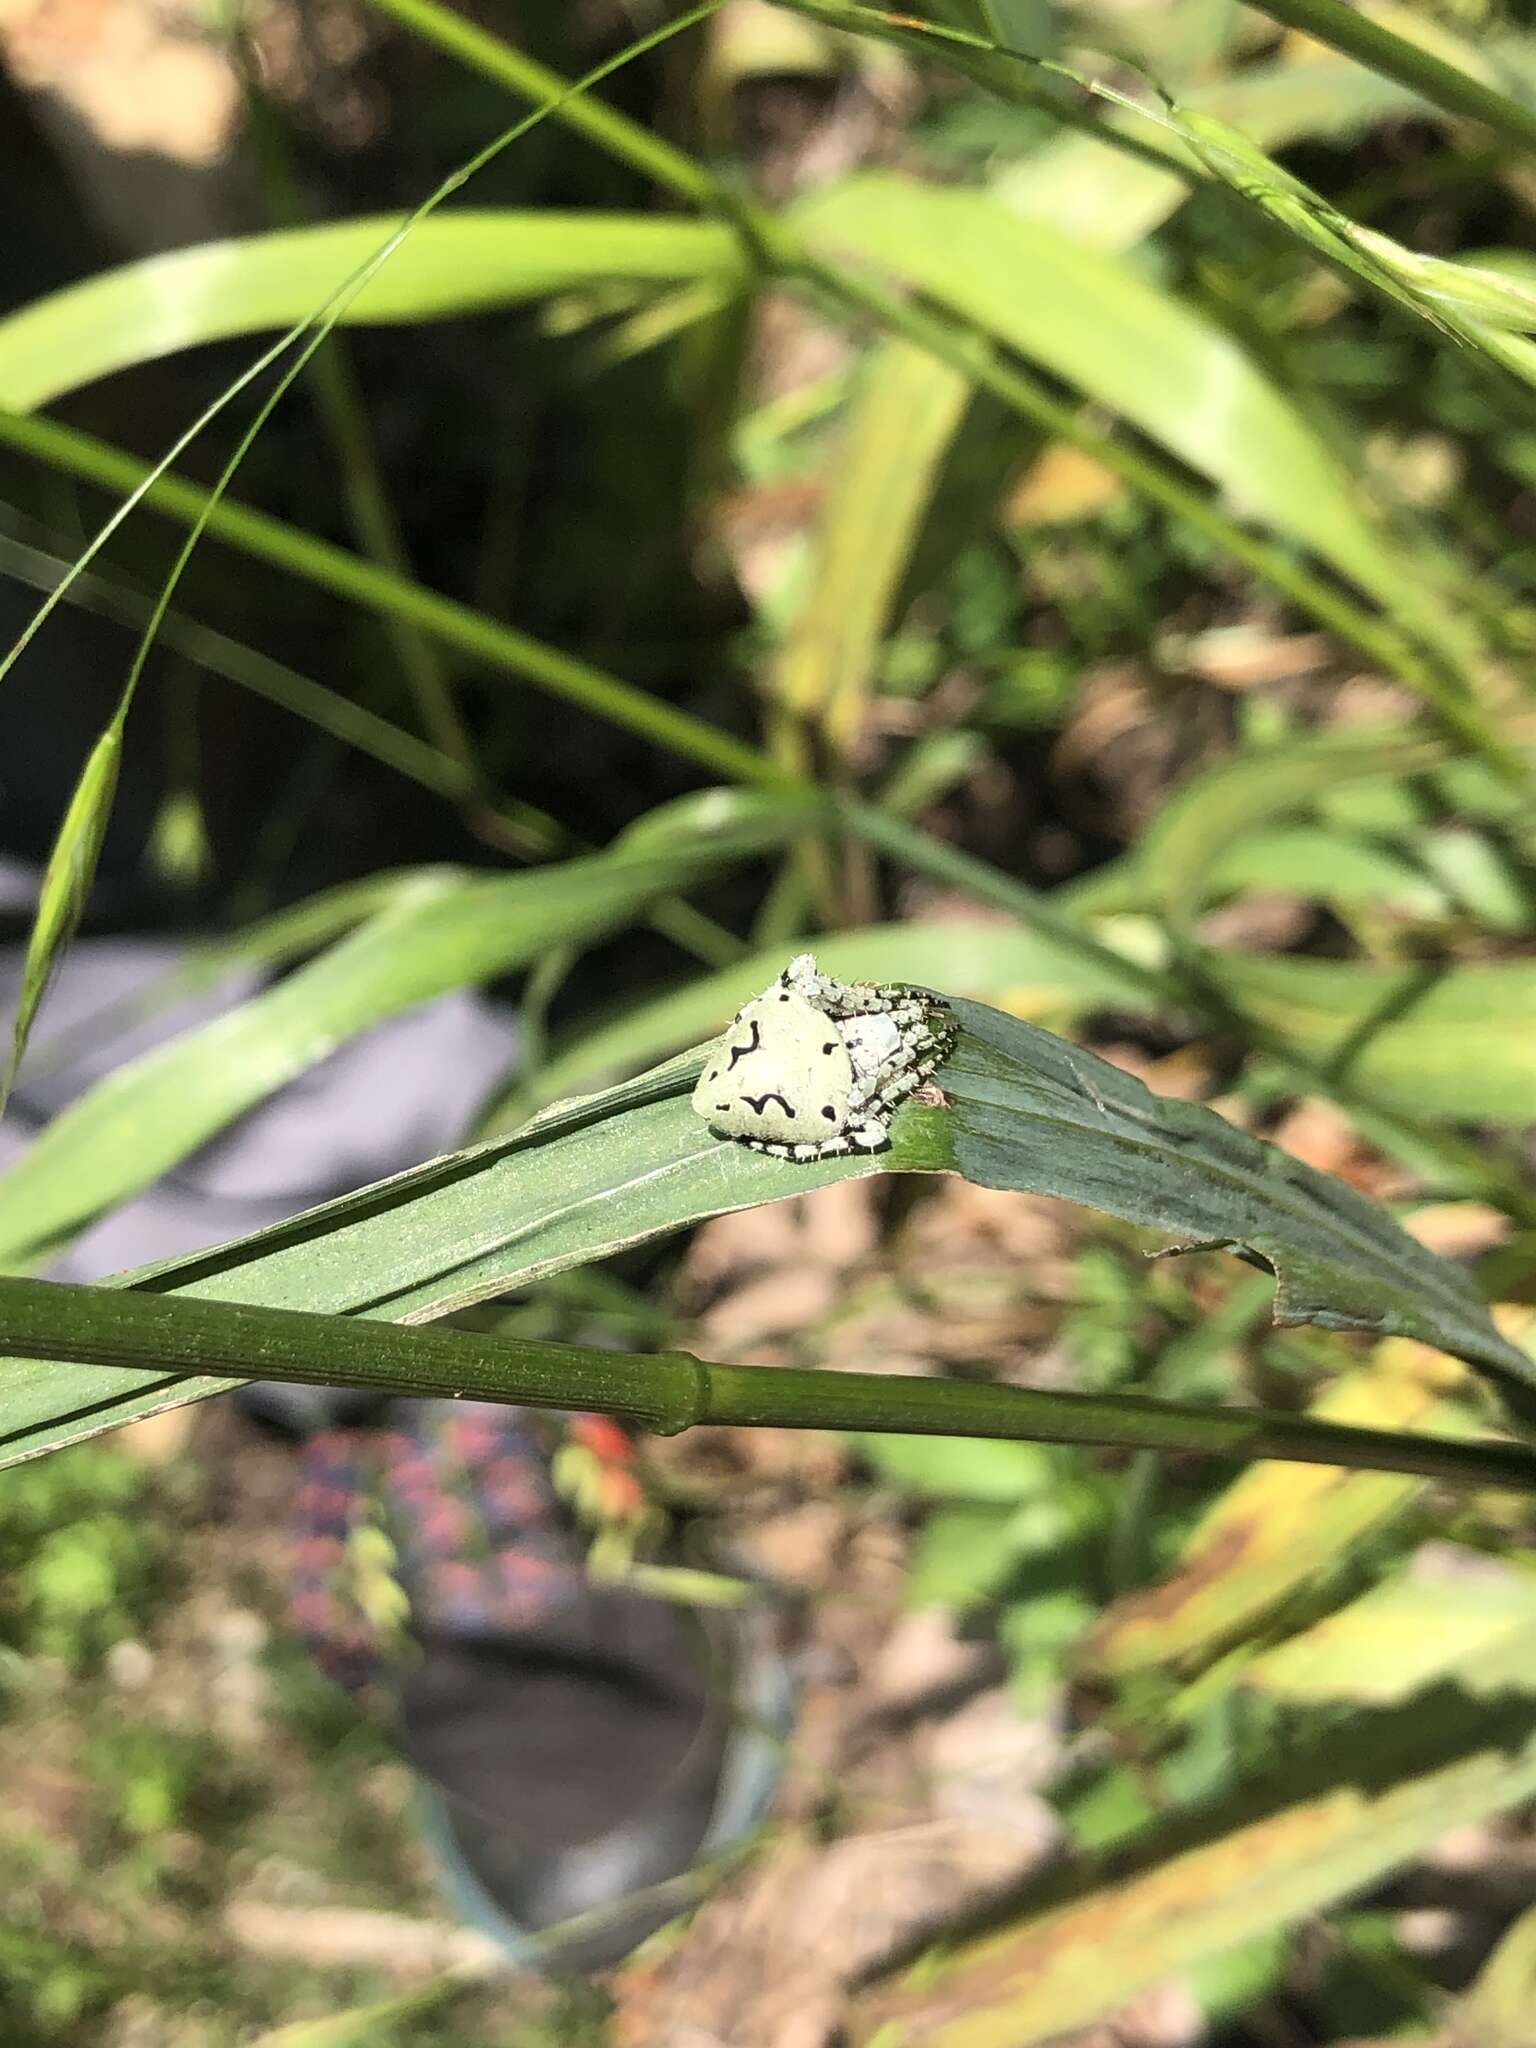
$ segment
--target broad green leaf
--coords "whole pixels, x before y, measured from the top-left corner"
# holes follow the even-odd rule
[[[1194,776],[1176,790],[1139,839],[1134,858],[1140,884],[1176,923],[1188,925],[1201,902],[1209,898],[1211,872],[1236,840],[1264,824],[1310,806],[1335,787],[1379,779],[1398,781],[1441,765],[1447,758],[1447,745],[1437,738],[1392,727],[1355,734],[1318,734],[1289,739],[1271,748],[1240,753]]]
[[[621,841],[609,853],[509,877],[468,877],[451,870],[424,872],[351,936],[251,1000],[117,1069],[59,1115],[0,1184],[0,1257],[11,1258],[56,1239],[154,1179],[247,1109],[368,1027],[436,996],[505,973],[565,939],[611,932],[672,889],[787,833],[804,807],[714,794],[702,808],[692,799],[678,810],[713,821],[715,829],[692,829],[638,843]]]
[[[1331,1072],[1376,1104],[1414,1114],[1495,1122],[1523,1128],[1536,1120],[1536,961],[1521,958],[1382,968],[1289,955],[1258,955],[1205,950],[1200,956],[1203,967],[1241,1013],[1304,1055],[1314,1067]]]
[[[1386,1213],[1352,1188],[1245,1134],[1203,1106],[1156,1097],[1125,1072],[1036,1027],[966,1000],[953,1003],[963,1036],[942,1083],[954,1096],[952,1141],[955,1171],[979,1184],[1054,1194],[1172,1234],[1185,1246],[1227,1247],[1276,1271],[1275,1320],[1418,1338],[1475,1364],[1495,1378],[1526,1419],[1536,1418],[1536,1363],[1497,1332],[1463,1271],[1419,1247]]]
[[[4,1110],[48,983],[83,914],[111,814],[122,752],[123,722],[115,717],[95,744],[75,788],[46,864],[24,962],[22,985],[5,1065],[0,1077],[0,1113]]]
[[[1368,1707],[1398,1706],[1435,1684],[1450,1681],[1482,1697],[1507,1687],[1536,1692],[1536,1576],[1468,1551],[1460,1555],[1442,1550],[1437,1561],[1449,1564],[1453,1576],[1432,1577],[1411,1569],[1394,1577],[1300,1633],[1248,1660],[1241,1673],[1242,1686],[1297,1705],[1345,1701]]]
[[[1227,332],[1109,255],[1076,244],[1047,224],[1012,212],[991,192],[926,186],[887,173],[858,177],[801,201],[792,218],[816,248],[831,256],[872,261],[1128,420],[1226,492],[1237,511],[1305,544],[1361,588],[1417,619],[1425,613],[1427,597],[1386,535],[1367,516],[1351,482],[1325,442]]]
[[[1144,1671],[1182,1672],[1205,1663],[1305,1588],[1317,1584],[1343,1563],[1360,1543],[1398,1518],[1419,1490],[1419,1481],[1395,1474],[1357,1473],[1262,1463],[1250,1467],[1211,1504],[1191,1533],[1175,1566],[1160,1582],[1113,1602],[1083,1645],[1079,1662],[1086,1673],[1119,1679]],[[1322,1419],[1373,1428],[1409,1429],[1433,1419],[1438,1396],[1432,1375],[1416,1368],[1413,1358],[1386,1347],[1373,1367],[1350,1374],[1325,1392],[1310,1410]]]
[[[849,2039],[864,2048],[1033,2048],[1098,2019],[1149,1986],[1176,1976],[1275,1929],[1289,1927],[1370,1886],[1421,1853],[1446,1831],[1510,1809],[1536,1792],[1536,1709],[1522,1701],[1481,1703],[1456,1716],[1407,1712],[1354,1717],[1347,1728],[1310,1754],[1293,1749],[1266,1779],[1246,1786],[1242,1808],[1207,1820],[1199,1840],[1158,1861],[1155,1838],[1139,1868],[926,1966],[912,1984],[879,1989],[856,2002]]]
[[[1260,828],[1233,841],[1200,870],[1194,902],[1197,908],[1252,890],[1293,894],[1353,912],[1378,908],[1407,918],[1445,920],[1452,906],[1449,892],[1403,854],[1345,829],[1303,824]],[[1068,885],[1061,894],[1078,915],[1095,919],[1160,907],[1163,894],[1158,873],[1133,853]],[[1160,812],[1146,830],[1151,834],[1164,814]]]
[[[793,1166],[712,1138],[687,1103],[701,1058],[693,1053],[598,1097],[558,1106],[520,1134],[432,1162],[231,1245],[126,1275],[121,1283],[215,1300],[317,1310],[406,1322],[427,1321],[718,1214],[882,1170],[942,1171],[948,1163],[946,1119],[938,1110],[908,1104],[897,1119],[891,1152]],[[163,1409],[229,1390],[230,1379],[33,1362],[7,1364],[0,1386],[0,1466]]]
[[[822,727],[835,751],[844,754],[859,734],[877,653],[941,463],[961,420],[971,389],[960,373],[907,341],[892,338],[880,346],[869,361],[840,446],[812,550],[809,586],[769,680],[772,694],[795,719]]]
[[[1530,1411],[1536,1366],[1496,1332],[1461,1271],[1417,1245],[1364,1197],[1187,1103],[1159,1099],[1122,1071],[1036,1028],[956,997],[959,1046],[939,1075],[946,1102],[902,1106],[889,1152],[793,1165],[711,1137],[687,1103],[703,1054],[694,1050],[632,1083],[552,1109],[518,1134],[389,1180],[232,1246],[131,1276],[125,1283],[241,1301],[423,1322],[714,1215],[876,1171],[956,1171],[982,1185],[1056,1194],[1212,1246],[1233,1246],[1278,1271],[1277,1318],[1409,1333],[1470,1359]],[[9,1366],[0,1393],[4,1457],[24,1457],[155,1409],[222,1390],[229,1382],[36,1363]],[[386,987],[396,987],[399,969],[368,955]]]
[[[400,223],[383,215],[216,242],[146,258],[63,289],[0,321],[0,405],[28,412],[115,371],[198,344],[288,327],[303,320],[386,241]],[[733,283],[742,271],[739,237],[723,223],[677,217],[571,212],[461,209],[425,218],[343,312],[347,324],[397,324],[455,316],[546,296],[599,280],[624,280],[664,286],[701,279]]]

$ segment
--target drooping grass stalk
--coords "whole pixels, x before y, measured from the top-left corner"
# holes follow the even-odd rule
[[[664,1435],[707,1424],[971,1436],[1320,1464],[1417,1474],[1458,1485],[1536,1490],[1536,1456],[1515,1445],[1358,1428],[1272,1412],[1214,1409],[1131,1396],[1094,1396],[927,1377],[710,1363],[681,1351],[634,1354],[461,1330],[448,1331],[155,1293],[0,1278],[0,1356],[164,1372],[168,1401],[182,1376],[259,1377],[420,1397],[473,1398],[564,1410],[598,1410]]]

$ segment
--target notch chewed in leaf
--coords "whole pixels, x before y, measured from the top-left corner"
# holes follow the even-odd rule
[[[1174,1235],[1173,1251],[1228,1248],[1276,1274],[1275,1320],[1415,1338],[1464,1359],[1497,1381],[1514,1412],[1536,1422],[1536,1363],[1499,1333],[1462,1269],[1420,1245],[1380,1206],[1347,1185],[1241,1130],[1202,1105],[1156,1096],[1133,1076],[1047,1032],[974,1002],[956,1001],[952,1009],[962,1028],[959,1048],[942,1077],[954,1105],[954,1169],[978,1184],[1056,1195]]]

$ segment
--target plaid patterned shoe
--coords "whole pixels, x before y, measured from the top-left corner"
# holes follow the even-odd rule
[[[625,1435],[599,1418],[574,1418],[557,1450],[547,1419],[493,1404],[395,1403],[376,1424],[327,1428],[304,1442],[293,1554],[292,1620],[323,1670],[350,1689],[388,1688],[402,1750],[420,1774],[422,1821],[456,1908],[528,1966],[578,1972],[608,1966],[703,1894],[708,1860],[739,1838],[761,1814],[775,1779],[791,1706],[787,1671],[767,1640],[766,1619],[689,1606],[588,1576],[589,1524],[644,1512]],[[576,1446],[581,1515],[551,1477]]]

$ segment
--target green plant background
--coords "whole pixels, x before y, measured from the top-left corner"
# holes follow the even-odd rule
[[[116,1071],[56,1117],[0,1182],[0,1629],[13,1725],[71,1715],[114,1910],[137,1930],[119,1954],[23,1912],[5,1932],[8,2015],[24,2038],[110,2038],[129,2000],[216,2015],[212,2040],[303,2017],[282,2040],[604,2038],[597,2005],[506,2011],[437,1979],[406,1994],[313,1972],[259,1987],[212,1947],[179,1985],[152,1914],[263,1838],[261,1764],[215,1769],[195,1733],[112,1715],[112,1658],[184,1609],[198,1497],[91,1435],[217,1393],[245,1374],[487,1392],[624,1413],[662,1431],[708,1421],[844,1431],[844,1480],[904,1532],[905,1598],[993,1645],[1020,1715],[1071,1714],[1085,1757],[1054,1791],[1066,1852],[1049,1885],[907,1975],[894,1963],[844,2000],[850,2040],[974,2048],[1057,2039],[1175,1978],[1225,2048],[1397,2037],[1515,2048],[1536,1995],[1530,1920],[1489,1919],[1472,1964],[1437,1978],[1378,1900],[1454,1826],[1526,1831],[1536,1784],[1530,1556],[1536,833],[1532,829],[1536,303],[1528,256],[1536,33],[1517,0],[1361,11],[1327,0],[1118,11],[963,0],[897,16],[832,0],[583,31],[545,7],[504,39],[431,0],[370,0],[389,118],[381,144],[339,154],[262,82],[259,25],[229,14],[266,226],[116,265],[28,236],[35,277],[0,321],[0,571],[45,598],[0,666],[4,716],[25,719],[65,603],[110,649],[35,857],[44,870],[4,1088],[49,1068],[48,979],[76,933],[116,922],[123,832],[144,894],[196,941],[150,1007],[244,963],[265,980],[238,1008]],[[903,1247],[902,1204],[942,1203],[941,1179],[1076,1206],[1070,1276],[1043,1343],[1067,1376],[1022,1389],[986,1347],[946,1378],[830,1371],[835,1313],[771,1372],[695,1360],[679,1232],[880,1172],[909,1176],[883,1213],[899,1286],[937,1286]],[[525,1056],[454,1157],[240,1244],[88,1291],[32,1279],[71,1238],[368,1027],[450,991],[485,984],[519,1003]],[[795,1169],[710,1140],[685,1106],[702,1043],[805,942],[837,973],[943,990],[962,1029],[940,1101],[903,1109],[889,1155]],[[786,89],[811,119],[880,108],[868,165],[784,180],[748,116]],[[284,1668],[285,1769],[317,1769],[347,1869],[383,1886],[392,1859],[341,1773],[297,1762],[315,1704]],[[33,1902],[89,1882],[25,1829],[5,1850]],[[1340,1179],[1293,1156],[1299,1105],[1324,1118]],[[773,321],[819,341],[818,372],[776,375]],[[163,433],[141,425],[134,394],[171,390]]]

